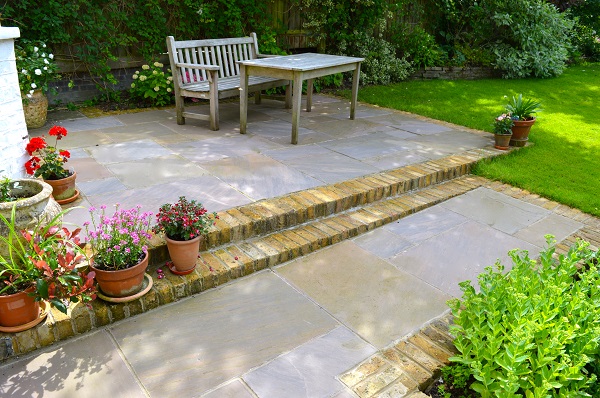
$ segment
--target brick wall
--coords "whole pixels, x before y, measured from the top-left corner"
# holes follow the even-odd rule
[[[411,75],[409,79],[420,80],[435,79],[458,80],[470,80],[490,78],[498,78],[502,76],[498,71],[488,67],[428,67],[426,68],[422,68]]]
[[[28,133],[23,112],[15,60],[14,45],[14,39],[20,36],[19,28],[9,27],[0,27],[0,175],[16,178],[25,176],[24,169],[24,163],[28,158],[25,149]]]

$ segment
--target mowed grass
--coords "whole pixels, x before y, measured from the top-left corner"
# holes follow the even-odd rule
[[[496,80],[491,79],[472,81],[409,81],[387,86],[376,86],[364,87],[359,90],[359,101],[409,112],[473,128],[491,132],[493,118],[502,113],[505,105],[511,96],[519,93],[540,100],[544,110],[537,115],[537,121],[530,134],[530,139],[535,145],[479,165],[474,172],[479,175],[511,184],[600,217],[600,63],[569,67],[561,77],[548,79]]]

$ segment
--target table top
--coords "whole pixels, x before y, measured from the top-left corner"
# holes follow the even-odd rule
[[[306,71],[319,69],[360,62],[364,61],[364,58],[312,53],[304,53],[300,54],[272,57],[236,62],[242,65],[255,66],[259,66],[271,68],[298,71]]]

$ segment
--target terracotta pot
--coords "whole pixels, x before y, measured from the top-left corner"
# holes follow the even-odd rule
[[[33,229],[38,222],[46,224],[61,212],[61,208],[58,204],[52,197],[52,187],[40,180],[36,179],[15,179],[15,184],[11,184],[10,195],[22,198],[14,202],[10,202],[0,203],[0,214],[10,221],[11,213],[13,206],[16,206],[15,213],[15,226],[17,230],[29,229]],[[8,227],[2,222],[0,222],[0,235],[4,236],[8,236]],[[4,243],[0,242],[0,255],[4,256],[8,255],[7,247]]]
[[[102,292],[106,295],[112,297],[127,297],[138,293],[142,288],[144,280],[144,274],[148,266],[148,254],[146,253],[143,260],[135,266],[126,269],[114,271],[109,271],[96,268],[93,263],[93,258],[90,267],[96,273],[95,278]]]
[[[530,120],[515,120],[512,129],[512,133],[513,131],[512,137],[510,141],[511,146],[521,147],[525,146],[525,145],[528,140],[529,133],[532,126],[535,123],[536,119],[534,118]]]
[[[52,195],[56,201],[60,204],[64,204],[69,203],[73,201],[78,197],[78,193],[75,187],[76,173],[74,170],[70,176],[62,179],[54,180],[43,180],[47,183],[52,186],[53,190]]]
[[[173,240],[167,237],[165,237],[169,254],[175,268],[179,272],[184,272],[193,270],[195,268],[200,246],[203,236],[199,236],[195,238],[187,241]]]
[[[48,106],[48,101],[46,95],[40,90],[35,90],[30,99],[26,95],[21,97],[24,98],[23,105],[23,109],[27,127],[31,129],[43,127],[46,123]]]
[[[494,135],[495,139],[495,143],[494,147],[498,149],[505,150],[509,149],[509,143],[511,139],[512,135],[506,135],[496,134]]]
[[[32,286],[24,291],[10,295],[0,295],[0,326],[12,327],[26,324],[35,320],[39,316],[40,310],[39,302],[35,301],[34,297],[27,295],[35,290]]]

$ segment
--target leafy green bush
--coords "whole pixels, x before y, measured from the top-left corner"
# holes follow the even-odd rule
[[[399,54],[405,57],[416,67],[420,67],[439,66],[442,55],[438,45],[435,41],[435,38],[420,27],[416,27],[412,30],[401,31],[392,35],[391,41],[396,47]]]
[[[413,69],[410,63],[404,58],[396,58],[396,50],[392,44],[381,38],[376,38],[364,33],[360,34],[356,33],[354,41],[343,51],[344,54],[366,58],[361,65],[360,78],[361,84],[381,84],[385,85],[393,82],[397,82],[407,78]]]
[[[510,0],[506,1],[498,1],[498,6],[491,15],[493,21],[501,33],[498,38],[501,42],[492,46],[496,58],[494,65],[503,71],[503,76],[507,78],[521,78],[530,76],[541,77],[549,77],[559,75],[563,72],[569,55],[570,43],[570,32],[574,24],[553,6],[542,0]]]
[[[590,368],[598,368],[600,329],[600,274],[588,243],[580,241],[569,250],[568,254],[555,257],[555,246],[551,236],[547,236],[549,247],[541,253],[537,262],[530,259],[527,252],[514,250],[509,253],[513,261],[513,268],[505,275],[503,266],[496,262],[495,269],[488,267],[478,278],[480,293],[467,281],[460,284],[463,294],[462,301],[455,299],[448,302],[455,317],[452,333],[456,336],[454,344],[460,353],[449,359],[469,367],[476,381],[470,386],[483,397],[565,397],[586,396],[586,390],[594,386],[596,375],[588,375]]]
[[[155,62],[150,65],[144,64],[141,69],[136,71],[133,76],[134,81],[131,85],[129,92],[133,98],[144,101],[148,101],[152,106],[162,106],[170,104],[174,102],[173,83],[173,78],[171,75],[171,70],[168,68],[166,73],[162,70],[164,66],[162,63]]]

